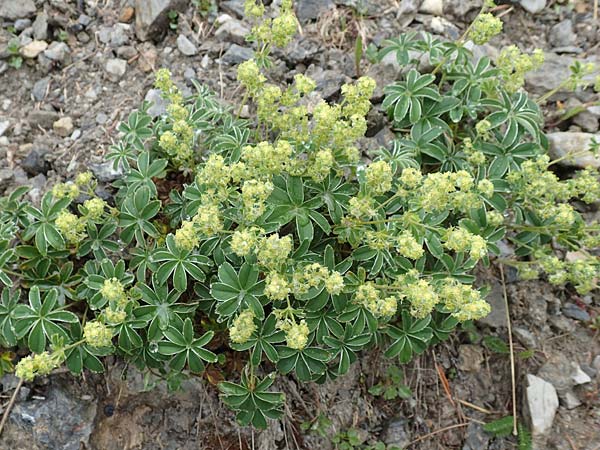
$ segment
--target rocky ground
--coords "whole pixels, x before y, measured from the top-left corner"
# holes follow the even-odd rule
[[[0,450],[75,449],[294,449],[335,448],[331,436],[353,428],[363,444],[383,443],[409,449],[498,450],[516,448],[515,438],[497,438],[483,431],[482,424],[512,413],[510,359],[501,343],[509,342],[501,274],[495,269],[481,275],[492,285],[493,314],[401,368],[402,381],[391,381],[387,373],[390,363],[377,353],[364,355],[347,376],[323,386],[298,384],[292,377],[277,381],[289,400],[285,418],[262,433],[236,427],[232,414],[220,404],[214,387],[204,379],[190,379],[179,393],[168,393],[165,386],[113,361],[107,374],[76,379],[60,373],[21,388],[0,440]],[[244,38],[249,26],[243,19],[242,0],[188,2],[184,0],[0,0],[0,194],[24,183],[32,187],[28,194],[35,203],[49,186],[89,167],[104,184],[120,176],[102,162],[103,153],[119,137],[115,127],[144,99],[156,102],[151,113],[160,114],[161,104],[152,86],[154,70],[168,66],[180,86],[191,94],[193,79],[210,86],[226,102],[236,98],[235,66],[252,53]],[[600,346],[598,328],[599,296],[576,297],[571,290],[559,290],[541,282],[518,282],[508,270],[505,283],[515,343],[517,408],[523,423],[534,432],[537,449],[600,450]],[[353,50],[358,35],[368,45],[408,30],[426,30],[448,39],[456,39],[479,10],[483,0],[295,0],[302,30],[271,73],[275,81],[287,81],[300,72],[317,79],[318,89],[325,98],[335,98],[342,83],[357,76]],[[540,95],[560,84],[573,60],[600,62],[600,20],[593,18],[593,1],[522,0],[500,4],[497,13],[503,17],[506,33],[474,52],[495,56],[503,45],[515,43],[524,49],[542,48],[547,54],[545,65],[526,79],[529,91]],[[590,89],[575,93],[558,92],[547,106],[547,127],[556,154],[599,134],[600,106]],[[372,124],[363,148],[368,149],[388,144],[391,138],[378,105],[382,97],[381,87],[395,79],[400,69],[391,60],[372,67],[365,61],[360,69],[378,80]],[[409,385],[410,398],[386,400],[368,392],[376,383]],[[18,380],[7,375],[1,380],[0,407],[5,408]],[[581,105],[581,113],[562,121],[564,112]]]

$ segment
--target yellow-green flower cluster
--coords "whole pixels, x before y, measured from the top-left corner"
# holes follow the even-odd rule
[[[540,266],[548,276],[549,283],[559,285],[568,282],[572,283],[580,294],[584,294],[598,287],[598,282],[600,270],[600,259],[595,256],[587,255],[577,258],[573,261],[562,261],[555,256],[545,255],[537,255]]]
[[[448,278],[444,280],[438,290],[441,301],[449,312],[457,319],[462,322],[469,320],[476,320],[486,316],[490,312],[491,308],[489,304],[481,297],[481,293],[470,286],[462,284],[456,280]]]
[[[410,189],[415,187],[419,185],[423,177],[422,172],[418,169],[410,167],[403,169],[400,176],[400,181],[405,187]]]
[[[239,314],[233,321],[232,325],[229,331],[231,342],[238,344],[242,344],[248,341],[257,328],[257,327],[254,321],[255,316],[251,309],[246,309]]]
[[[96,198],[89,199],[84,201],[84,207],[87,212],[87,217],[92,220],[97,220],[101,218],[104,212],[106,206],[106,202],[100,198],[94,197]]]
[[[167,99],[173,104],[181,104],[183,101],[183,97],[180,91],[177,87],[172,81],[171,74],[169,70],[165,68],[161,68],[156,72],[155,81],[155,87],[160,90],[163,96]]]
[[[232,235],[230,243],[231,248],[234,253],[239,256],[242,257],[249,255],[251,251],[255,248],[259,239],[259,235],[263,232],[258,228],[252,227],[240,230],[239,228]]]
[[[367,309],[374,317],[384,319],[389,319],[396,313],[397,307],[397,298],[393,296],[383,296],[378,288],[371,282],[367,282],[359,286],[354,297],[354,301]]]
[[[316,152],[311,155],[311,160],[307,168],[307,175],[311,177],[315,181],[319,182],[324,180],[330,173],[335,162],[333,153],[330,149],[324,148]]]
[[[290,235],[286,235],[280,238],[278,233],[270,235],[268,238],[261,239],[258,244],[257,253],[258,262],[264,266],[271,269],[276,269],[284,263],[285,263],[293,247],[293,240]]]
[[[240,64],[237,69],[237,79],[243,87],[245,87],[249,94],[253,95],[257,93],[264,85],[266,78],[260,71],[260,69],[254,59],[250,59]]]
[[[174,237],[177,248],[184,250],[191,251],[199,245],[199,235],[195,229],[193,221],[184,221],[179,229],[175,233]]]
[[[418,189],[411,191],[416,200],[424,211],[429,212],[456,209],[460,211],[465,212],[482,205],[482,201],[479,196],[474,183],[473,177],[467,172],[463,170],[455,172],[437,172],[428,174],[422,178],[422,182]]]
[[[103,313],[106,320],[109,324],[117,325],[122,323],[126,319],[127,315],[126,311],[117,308],[115,310],[111,307],[107,307],[109,308],[104,309]]]
[[[396,237],[396,247],[399,254],[404,257],[415,260],[420,258],[423,256],[424,252],[423,246],[416,240],[411,232],[407,230],[405,230]]]
[[[349,201],[349,211],[352,216],[356,218],[369,218],[373,217],[377,214],[376,203],[372,197],[364,195],[360,195],[356,197],[352,197]]]
[[[324,286],[328,293],[335,295],[340,294],[344,286],[343,276],[339,272],[329,269],[318,263],[312,263],[307,265],[301,266],[295,269],[292,282],[292,289],[295,294],[301,295],[306,293],[312,288]]]
[[[265,12],[265,8],[261,0],[244,0],[244,12],[245,16],[252,18],[259,18],[263,16]]]
[[[381,160],[381,161],[374,162],[368,165],[365,171],[365,176],[367,189],[375,195],[381,195],[389,191],[392,187],[392,181],[393,175],[391,166],[385,161]]]
[[[426,280],[421,279],[414,282],[409,283],[403,287],[402,292],[403,296],[407,299],[410,304],[410,314],[417,318],[423,318],[432,312],[434,308],[440,301],[439,297],[435,290]]]
[[[62,210],[55,220],[56,227],[66,241],[72,244],[77,244],[83,240],[86,236],[85,229],[86,223],[75,215],[65,210]]]
[[[487,179],[483,179],[478,182],[477,186],[477,190],[485,197],[489,197],[493,196],[494,192],[494,186],[492,182]]]
[[[274,185],[270,182],[261,181],[254,179],[243,182],[242,193],[243,213],[244,219],[251,222],[256,220],[263,215],[266,209],[266,201],[274,189]]]
[[[78,174],[75,179],[75,184],[79,187],[81,188],[90,186],[94,180],[94,178],[93,174],[89,171],[85,171]]]
[[[102,323],[98,321],[90,321],[85,324],[83,336],[86,342],[86,344],[92,347],[110,347],[112,344],[112,337],[113,335],[111,329]]]
[[[310,331],[307,324],[306,324],[305,320],[302,320],[298,323],[291,321],[287,321],[280,324],[279,328],[283,330],[286,336],[286,345],[292,349],[301,350],[305,348],[308,342],[308,338]]]
[[[26,381],[31,381],[37,376],[42,376],[50,374],[52,370],[58,367],[61,363],[59,355],[56,353],[52,354],[48,352],[41,352],[43,353],[28,356],[20,360],[15,369],[15,375],[20,378]]]
[[[355,115],[366,116],[371,108],[370,99],[376,87],[376,81],[369,77],[364,76],[359,78],[355,84],[344,84],[342,87],[342,93],[344,97],[344,102],[342,112],[343,116],[350,117]]]
[[[222,201],[226,199],[228,194],[228,186],[231,180],[231,169],[225,162],[223,156],[216,154],[211,154],[197,174],[197,182],[204,187],[205,195],[211,195],[215,198]]]
[[[54,198],[57,199],[68,198],[72,200],[78,197],[80,193],[80,190],[78,186],[79,185],[69,182],[65,183],[58,183],[54,185],[51,192]]]
[[[512,45],[502,49],[496,61],[496,65],[500,72],[503,81],[502,85],[508,92],[512,93],[517,91],[524,85],[525,79],[525,74],[530,71],[539,69],[542,65],[544,61],[544,54],[542,50],[536,49],[531,55],[521,52],[517,46]]]
[[[288,283],[287,277],[276,272],[271,272],[266,276],[265,283],[264,293],[270,300],[283,300],[287,298],[291,291],[291,287],[289,281]]]
[[[448,230],[444,246],[449,249],[458,252],[469,252],[471,258],[478,260],[487,255],[487,244],[484,238],[478,235],[473,234],[463,228],[455,227]]]
[[[123,285],[117,278],[113,277],[105,280],[100,290],[100,293],[104,299],[108,300],[111,304],[116,305],[119,307],[123,307],[127,303],[128,299]]]
[[[278,140],[274,146],[268,142],[261,142],[253,146],[247,146],[243,148],[241,158],[244,165],[241,177],[246,179],[267,178],[280,174],[284,170],[292,155],[293,149],[290,143],[285,140]]]
[[[480,13],[471,25],[468,36],[475,44],[480,45],[487,43],[491,38],[501,33],[502,31],[503,25],[502,21],[490,13]]]

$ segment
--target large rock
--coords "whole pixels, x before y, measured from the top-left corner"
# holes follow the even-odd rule
[[[144,41],[160,37],[167,28],[169,20],[168,15],[170,10],[183,11],[189,3],[185,0],[135,0],[135,10],[136,22],[135,24],[136,34],[140,40]]]
[[[557,394],[554,386],[541,378],[528,373],[527,378],[527,386],[525,394],[525,405],[530,423],[530,429],[534,438],[539,438],[545,436],[551,430],[553,422],[559,403]]]
[[[554,132],[547,135],[549,143],[549,154],[554,159],[561,158],[568,154],[572,154],[585,152],[573,158],[567,158],[561,161],[560,165],[582,168],[588,166],[596,168],[600,168],[600,158],[596,157],[588,151],[593,138],[600,142],[600,134],[596,134],[579,132]]]
[[[317,19],[323,14],[335,7],[335,5],[332,0],[298,0],[295,2],[296,8],[296,14],[298,18],[301,22],[306,22]]]
[[[519,4],[527,11],[533,14],[535,14],[541,12],[546,6],[546,0],[519,0]]]
[[[11,20],[15,20],[23,18],[30,17],[36,12],[36,8],[35,4],[33,0],[0,0],[0,18]]]
[[[92,430],[97,407],[95,402],[76,397],[75,387],[53,383],[53,388],[49,389],[45,397],[19,402],[12,409],[0,443],[0,448],[14,450],[36,450],[49,449],[78,450],[82,448],[88,448],[87,444]]]
[[[525,75],[525,87],[530,94],[539,95],[543,95],[562,84],[571,72],[569,68],[577,59],[581,64],[593,63],[597,65],[600,61],[597,55],[592,54],[584,59],[582,58],[575,58],[564,55],[559,55],[555,53],[548,52],[544,54],[544,62],[538,70],[529,72]],[[550,98],[556,100],[565,100],[573,97],[573,93],[564,86]],[[600,68],[596,67],[594,71],[588,75],[584,76],[582,79],[590,85],[594,84],[596,76],[600,75]]]

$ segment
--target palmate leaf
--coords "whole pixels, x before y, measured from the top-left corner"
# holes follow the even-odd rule
[[[342,333],[338,333],[333,336],[327,336],[323,338],[325,344],[330,347],[332,351],[331,356],[332,360],[338,360],[335,370],[337,375],[342,375],[346,373],[351,365],[357,358],[356,352],[361,350],[371,341],[372,337],[370,333],[356,334],[352,326],[347,325]]]
[[[274,314],[270,314],[246,342],[242,344],[231,343],[230,345],[234,350],[239,351],[251,350],[251,356],[250,361],[253,366],[258,366],[262,360],[263,353],[271,363],[275,363],[279,360],[279,355],[274,345],[285,341],[285,332],[276,328],[277,319]]]
[[[252,424],[255,428],[263,429],[267,427],[267,419],[277,419],[281,417],[283,413],[283,403],[285,398],[282,393],[268,391],[275,379],[274,373],[260,380],[249,377],[244,371],[239,384],[230,382],[223,382],[219,384],[219,388],[223,402],[237,412],[237,419],[243,425],[247,425]]]
[[[204,348],[212,339],[214,335],[214,331],[209,331],[205,333],[199,338],[195,338],[192,322],[190,318],[186,318],[184,322],[181,330],[172,326],[164,331],[165,340],[158,342],[158,352],[163,355],[171,357],[170,366],[174,371],[181,371],[187,366],[192,373],[199,373],[203,372],[205,367],[204,362],[212,363],[217,362],[217,356],[210,351]]]
[[[15,327],[16,319],[14,314],[20,298],[21,291],[16,289],[13,293],[7,288],[3,288],[0,297],[0,345],[8,348],[16,346],[17,342],[17,337],[15,333]]]
[[[410,124],[414,124],[418,122],[422,115],[423,103],[423,99],[427,98],[436,101],[440,98],[440,94],[436,88],[430,86],[436,78],[431,74],[421,75],[415,69],[411,69],[406,76],[405,81],[392,84],[385,87],[384,91],[386,95],[382,104],[383,108],[388,111],[395,122],[400,122],[408,115]]]
[[[277,364],[278,369],[284,374],[294,371],[301,381],[310,381],[319,378],[327,369],[326,362],[330,361],[331,356],[330,352],[319,347],[309,346],[301,350],[295,349],[285,346],[278,346],[277,350],[279,354],[279,361]]]
[[[15,322],[15,334],[20,339],[27,336],[27,345],[32,352],[39,353],[43,352],[46,348],[47,341],[54,335],[58,335],[66,339],[70,338],[64,325],[69,324],[78,323],[79,319],[74,313],[58,309],[57,308],[58,293],[54,288],[47,292],[42,299],[38,286],[33,286],[29,292],[29,305],[21,304],[15,307],[13,315]]]
[[[188,280],[188,275],[195,280],[200,281],[204,281],[206,277],[204,270],[210,266],[211,261],[206,256],[197,254],[192,251],[178,248],[173,235],[169,234],[166,238],[166,248],[158,248],[153,255],[152,261],[159,264],[156,274],[157,279],[160,284],[165,284],[170,277],[173,283],[174,288],[181,292],[187,290]]]
[[[258,281],[259,275],[259,271],[255,265],[247,263],[243,264],[237,272],[230,263],[226,262],[218,268],[218,277],[219,281],[211,284],[210,289],[210,294],[217,302],[216,311],[222,321],[246,308],[250,308],[258,319],[264,319],[264,309],[260,299],[263,295],[264,285],[264,280]]]
[[[389,348],[385,351],[385,356],[392,358],[398,356],[401,363],[406,363],[410,361],[415,354],[422,353],[427,347],[433,335],[432,329],[429,326],[431,319],[431,315],[421,319],[414,319],[405,309],[402,313],[402,319],[399,327],[393,326],[389,326],[387,330],[388,336],[392,339],[392,343]]]

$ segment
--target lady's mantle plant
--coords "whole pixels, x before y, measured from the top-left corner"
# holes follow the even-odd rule
[[[39,207],[22,200],[26,187],[1,200],[0,227],[0,280],[4,286],[0,304],[0,339],[3,347],[31,351],[16,366],[16,374],[28,381],[63,364],[72,372],[103,371],[102,356],[115,353],[141,368],[175,381],[184,374],[201,374],[208,364],[222,364],[235,351],[244,352],[245,368],[220,385],[224,402],[237,411],[240,422],[260,427],[281,414],[284,397],[271,389],[276,373],[294,373],[300,381],[321,381],[343,375],[364,348],[381,348],[387,356],[405,362],[449,335],[458,323],[481,318],[491,309],[475,286],[474,268],[499,253],[497,242],[507,238],[517,245],[511,260],[527,278],[544,270],[552,282],[573,284],[582,293],[597,287],[598,261],[586,251],[598,246],[598,224],[587,225],[568,200],[597,201],[600,196],[597,174],[590,169],[562,181],[549,168],[539,108],[521,89],[524,72],[540,65],[540,54],[529,56],[512,47],[502,52],[496,66],[487,58],[475,60],[464,45],[468,38],[480,44],[501,30],[501,22],[484,10],[459,42],[447,43],[427,34],[409,34],[386,42],[380,56],[393,52],[405,69],[402,79],[386,88],[385,106],[399,138],[367,161],[356,145],[367,129],[366,119],[375,82],[364,77],[342,87],[339,103],[318,100],[313,80],[300,74],[285,88],[267,82],[271,49],[287,45],[297,26],[289,1],[282,1],[280,17],[269,19],[262,4],[247,0],[246,12],[257,21],[251,35],[257,46],[256,58],[239,65],[238,80],[256,109],[252,121],[241,120],[200,85],[194,98],[185,99],[165,69],[158,70],[155,83],[169,103],[166,114],[154,120],[146,112],[146,104],[121,125],[122,136],[106,156],[125,174],[115,185],[114,203],[96,197],[94,178],[87,172],[45,194]],[[556,256],[576,249],[582,257],[568,263]],[[570,83],[581,84],[574,71]]]

